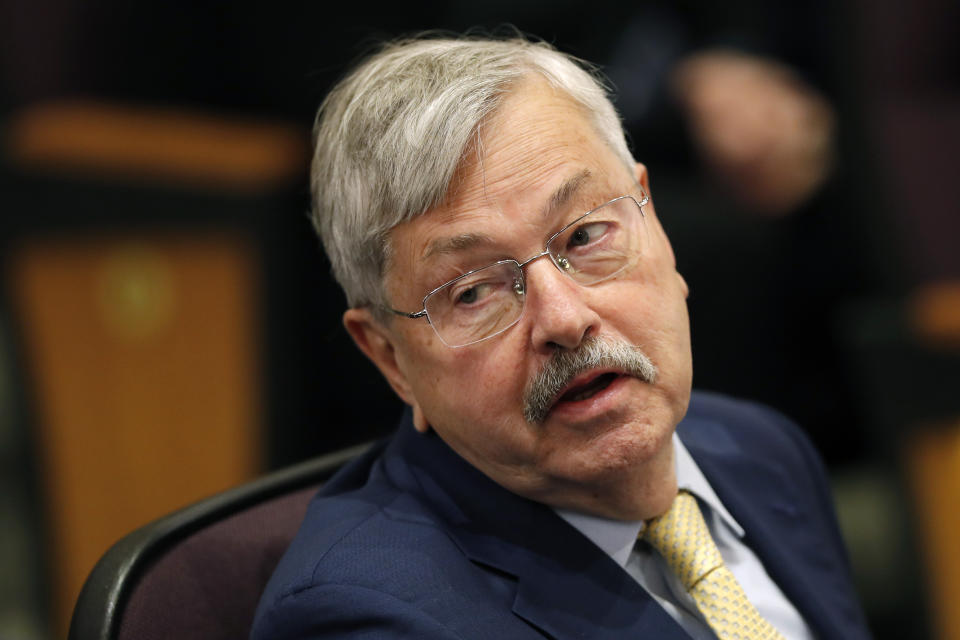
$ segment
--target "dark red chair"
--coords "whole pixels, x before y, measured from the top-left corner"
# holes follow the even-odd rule
[[[325,480],[347,462],[371,448],[367,443],[301,463],[187,507],[132,532],[113,545],[92,570],[75,605],[68,640],[236,639],[248,637],[258,599],[275,567],[302,521],[308,502]]]

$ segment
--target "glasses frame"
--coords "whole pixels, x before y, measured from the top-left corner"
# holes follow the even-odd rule
[[[431,320],[426,307],[427,300],[437,292],[453,284],[478,272],[498,265],[513,264],[520,274],[523,291],[526,292],[526,282],[523,268],[544,256],[550,256],[552,264],[562,273],[566,273],[564,266],[560,264],[557,257],[550,253],[548,247],[555,239],[585,218],[598,210],[621,200],[630,199],[637,205],[641,215],[641,220],[646,221],[643,206],[649,203],[650,199],[642,187],[638,187],[641,194],[640,200],[629,194],[614,198],[588,211],[566,225],[547,239],[543,251],[522,262],[512,259],[503,259],[466,272],[442,284],[428,292],[422,299],[422,310],[415,312],[406,312],[384,305],[384,309],[398,316],[410,319],[425,318],[440,340],[450,348],[459,348],[476,344],[501,334],[519,322],[523,315],[524,304],[521,312],[514,321],[494,333],[461,345],[451,345],[445,340]],[[579,283],[583,286],[592,286],[613,277],[622,271],[622,267],[609,275],[587,284]]]

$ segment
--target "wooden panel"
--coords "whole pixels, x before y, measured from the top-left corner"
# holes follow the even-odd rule
[[[223,187],[244,191],[274,187],[300,177],[307,165],[309,133],[297,127],[278,123],[207,116],[191,112],[143,106],[137,107],[74,100],[35,105],[10,117],[5,145],[11,159],[21,167],[37,169],[81,170],[101,175],[139,177],[209,187]]]
[[[22,247],[11,257],[9,275],[33,392],[33,406],[41,453],[42,475],[48,499],[56,631],[64,632],[83,579],[106,548],[128,531],[180,506],[253,477],[260,470],[260,398],[257,356],[258,345],[256,271],[253,255],[245,241],[229,236],[198,238],[170,236],[145,238],[117,237],[40,241]]]
[[[908,450],[908,465],[917,518],[916,527],[927,569],[936,636],[942,640],[960,640],[960,573],[960,547],[955,540],[960,527],[960,438],[960,419],[953,424],[935,429],[920,429],[914,437]]]

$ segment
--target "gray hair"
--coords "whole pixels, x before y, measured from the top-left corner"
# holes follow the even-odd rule
[[[531,73],[539,74],[585,109],[598,133],[630,169],[633,163],[618,116],[607,95],[607,87],[596,69],[539,41],[464,37],[456,39],[425,38],[402,40],[387,44],[334,87],[319,108],[314,129],[315,148],[311,173],[314,225],[320,235],[335,277],[345,291],[350,307],[387,305],[382,281],[390,258],[389,233],[395,227],[443,203],[456,170],[472,147],[479,125],[496,110],[511,87]]]

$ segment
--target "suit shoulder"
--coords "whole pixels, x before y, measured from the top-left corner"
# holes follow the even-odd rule
[[[477,567],[456,544],[441,523],[410,494],[396,490],[391,501],[374,504],[365,501],[364,493],[319,498],[313,503],[301,530],[276,570],[261,599],[256,616],[254,637],[279,637],[307,635],[323,630],[333,637],[345,637],[347,629],[373,637],[417,637],[446,638],[475,637],[479,632],[467,633],[463,630],[473,625],[491,629],[511,628],[516,624],[509,609],[514,595],[510,582]]]
[[[769,406],[755,401],[738,398],[715,392],[697,390],[692,393],[686,418],[716,420],[724,423],[739,424],[746,424],[747,426],[762,427],[772,422],[784,427],[795,429],[796,425],[783,414]]]
[[[802,429],[788,417],[767,405],[712,392],[696,391],[692,395],[686,418],[678,425],[678,432],[686,445],[696,447],[708,447],[722,450],[726,445],[759,457],[792,458],[805,465],[821,466],[819,455]]]
[[[426,544],[436,547],[443,537],[428,514],[410,495],[397,490],[381,486],[365,488],[336,495],[318,495],[310,504],[300,529],[281,560],[264,595],[281,596],[325,581],[358,580],[362,584],[366,577],[376,581],[378,550],[393,548],[396,558],[406,557],[398,550]]]
[[[367,593],[366,602],[403,602],[415,608],[419,607],[437,619],[444,617],[423,603],[436,602],[438,591],[450,591],[449,587],[454,584],[465,593],[470,592],[472,565],[455,544],[430,508],[413,495],[393,485],[375,473],[375,479],[361,488],[334,495],[319,494],[310,504],[300,529],[275,570],[261,598],[256,618],[270,617],[302,600],[310,601],[323,593],[329,598],[348,597],[352,594]]]

